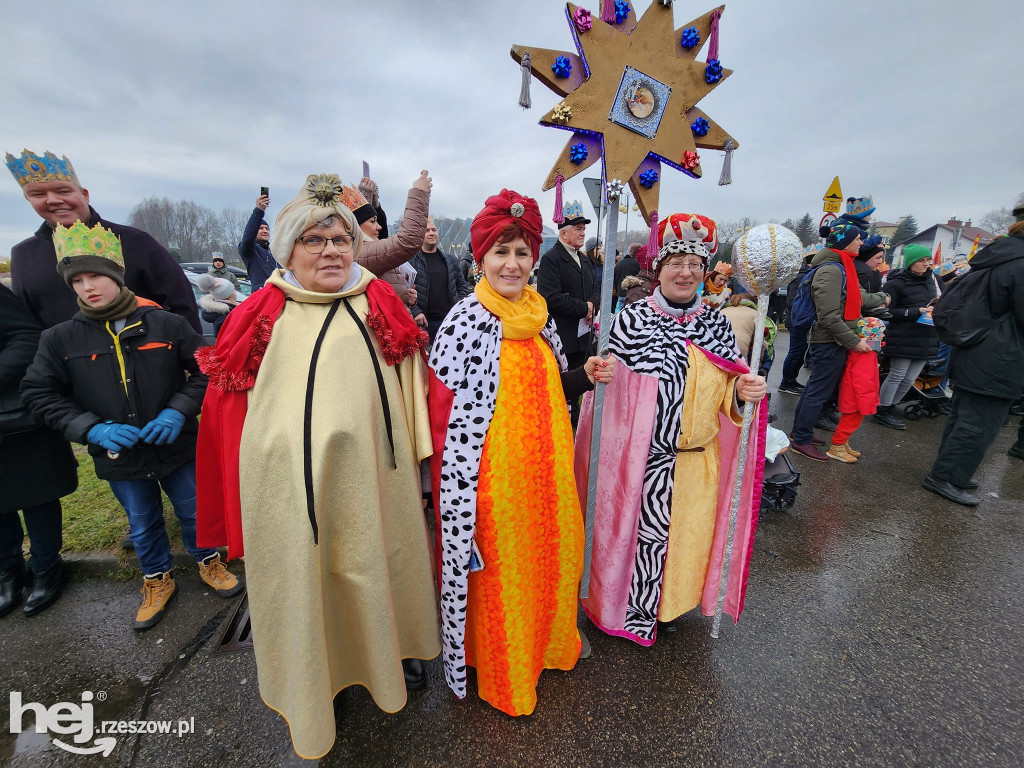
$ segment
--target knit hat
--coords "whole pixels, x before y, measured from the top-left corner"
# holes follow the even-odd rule
[[[833,227],[829,233],[826,240],[826,246],[835,250],[843,250],[858,237],[863,234],[863,230],[854,225],[844,223]]]
[[[296,241],[309,228],[331,216],[339,217],[353,237],[353,259],[357,256],[363,240],[357,236],[358,223],[354,215],[341,201],[342,186],[338,175],[322,173],[308,176],[305,184],[293,199],[282,208],[275,219],[274,232],[270,250],[280,265],[286,268]]]
[[[863,219],[869,216],[876,210],[871,196],[868,195],[860,198],[849,197],[846,202],[846,216],[859,219]]]
[[[342,204],[351,210],[357,221],[360,225],[377,215],[376,209],[368,202],[363,194],[355,187],[346,184],[342,189],[340,200]]]
[[[212,260],[211,258],[211,263],[215,263],[219,261],[222,263],[225,263],[225,260],[223,256],[222,256],[216,255],[218,256],[213,256]]]
[[[903,251],[903,268],[907,269],[914,263],[923,259],[927,259],[931,263],[933,256],[931,250],[924,246],[919,244],[912,244],[905,247]]]
[[[212,295],[215,299],[222,300],[230,299],[234,292],[234,287],[229,280],[221,278],[216,278],[208,274],[198,275],[196,282],[196,286],[202,292]]]
[[[702,242],[691,240],[674,240],[660,249],[659,253],[653,264],[653,272],[657,276],[661,266],[668,257],[679,254],[690,254],[699,255],[706,269],[709,257],[707,249]]]
[[[506,229],[511,226],[520,229],[532,248],[534,265],[539,259],[543,222],[536,200],[504,188],[499,194],[487,198],[484,208],[478,213],[471,223],[470,232],[473,255],[477,265]]]
[[[1013,209],[1012,213],[1016,221],[1024,221],[1024,203],[1021,203]]]
[[[75,275],[85,272],[89,272],[108,276],[121,286],[125,285],[124,278],[125,271],[120,239],[112,232],[98,223],[91,229],[80,221],[76,221],[69,229],[58,224],[53,231],[53,242],[57,260],[57,270],[68,286]]]
[[[868,261],[876,255],[883,252],[882,239],[880,235],[875,235],[866,239],[860,247],[859,252],[855,258],[860,261]]]
[[[597,237],[592,237],[587,239],[584,247],[584,251],[588,252],[597,246],[599,241]]]

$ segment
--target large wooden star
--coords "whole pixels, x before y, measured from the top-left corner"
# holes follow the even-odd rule
[[[573,19],[578,6],[567,2],[566,13],[578,53],[514,45],[510,54],[519,63],[528,51],[532,75],[565,99],[539,120],[542,125],[574,131],[543,185],[544,191],[554,187],[558,174],[567,180],[603,158],[603,179],[628,181],[645,220],[658,205],[662,162],[698,179],[702,174],[700,165],[684,168],[684,153],[698,149],[724,149],[727,139],[737,148],[738,142],[697,107],[698,102],[733,72],[723,68],[721,79],[709,84],[705,76],[705,63],[695,60],[711,31],[713,10],[673,31],[672,2],[654,1],[637,22],[631,1],[628,17],[620,24],[603,23],[598,12],[593,12],[590,29],[581,30]],[[620,97],[620,84],[628,66],[672,89],[653,139],[613,121],[609,116]],[[681,45],[683,32],[693,26],[700,35],[700,43],[688,49]],[[552,68],[558,57],[566,57],[571,66],[568,77],[557,77]],[[702,137],[694,134],[691,126],[700,116],[708,121],[708,133]],[[578,163],[572,162],[573,146],[582,143],[587,149],[586,159]],[[648,187],[640,181],[645,171],[655,171],[659,180]],[[572,116],[564,118],[566,107]]]

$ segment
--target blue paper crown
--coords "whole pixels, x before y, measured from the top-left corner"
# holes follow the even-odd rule
[[[563,205],[563,214],[565,219],[568,220],[580,218],[583,218],[583,209],[581,203],[578,201],[574,200]]]
[[[846,203],[846,213],[850,216],[858,218],[862,218],[869,215],[875,211],[875,207],[871,196],[869,195],[860,198],[856,198]]]
[[[5,157],[5,164],[22,187],[30,183],[48,181],[61,181],[70,182],[80,186],[77,176],[71,163],[66,156],[60,158],[48,151],[41,157],[24,148],[22,156],[15,158],[8,152]]]

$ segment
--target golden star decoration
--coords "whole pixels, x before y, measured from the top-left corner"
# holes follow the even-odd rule
[[[709,39],[713,10],[673,30],[672,6],[653,1],[638,22],[630,0],[629,17],[620,25],[603,22],[598,13],[593,13],[591,29],[580,31],[572,19],[577,6],[567,2],[566,14],[579,53],[515,45],[510,54],[518,63],[528,51],[533,76],[564,99],[540,120],[540,124],[574,131],[541,189],[552,189],[559,174],[567,181],[603,158],[605,179],[629,179],[629,185],[645,219],[658,204],[662,161],[698,179],[702,174],[699,162],[689,170],[683,167],[685,152],[695,152],[697,148],[722,150],[730,138],[737,148],[739,143],[695,105],[733,72],[723,67],[722,76],[716,83],[706,83],[704,63],[695,59]],[[609,116],[618,95],[620,83],[628,66],[672,89],[653,139],[612,121]],[[684,29],[697,27],[701,43],[688,50],[679,43]],[[567,56],[572,66],[568,78],[557,78],[552,69],[556,57]],[[569,160],[572,144],[583,142],[589,149],[587,158],[577,165]],[[695,136],[690,127],[700,116],[710,121],[707,136]],[[640,184],[639,175],[647,170],[657,170],[659,181],[648,188]],[[563,105],[569,109],[571,119],[560,119]]]

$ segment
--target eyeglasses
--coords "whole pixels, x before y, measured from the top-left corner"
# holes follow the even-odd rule
[[[696,273],[703,272],[705,268],[703,262],[690,262],[686,263],[678,262],[671,262],[664,265],[663,269],[667,272],[678,274],[686,271],[692,273]]]
[[[322,236],[312,235],[297,238],[297,241],[302,243],[305,249],[308,253],[316,255],[321,254],[325,250],[328,239]],[[329,240],[341,254],[350,251],[353,245],[353,238],[349,235],[340,235]]]

